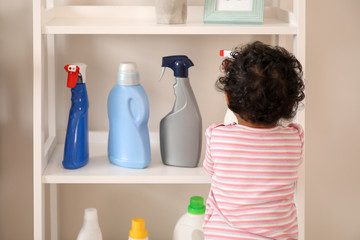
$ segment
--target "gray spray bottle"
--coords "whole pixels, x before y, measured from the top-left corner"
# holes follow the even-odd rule
[[[172,56],[163,57],[162,62],[162,72],[160,78],[161,79],[167,66],[174,71],[175,81],[174,88],[176,99],[172,111],[163,118],[160,123],[160,145],[162,160],[165,165],[168,165],[180,167],[195,167],[198,165],[201,152],[202,136],[202,122],[200,112],[188,78],[188,68],[194,65],[188,57],[183,55],[178,55]]]

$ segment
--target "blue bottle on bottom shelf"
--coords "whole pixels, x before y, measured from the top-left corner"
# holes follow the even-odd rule
[[[89,106],[86,87],[86,83],[77,83],[75,87],[71,89],[72,95],[71,100],[72,104],[70,110],[66,136],[65,143],[63,163],[64,168],[69,169],[76,169],[81,167],[87,164],[89,159],[88,132],[88,110]]]
[[[145,90],[139,83],[138,73],[136,71],[136,65],[133,63],[122,63],[119,68],[118,79],[118,83],[111,89],[108,99],[109,133],[108,144],[108,157],[111,163],[123,167],[140,169],[145,168],[150,164],[151,158],[149,132],[148,128],[149,110],[149,102]]]

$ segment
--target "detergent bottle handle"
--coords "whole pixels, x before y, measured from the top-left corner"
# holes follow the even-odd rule
[[[142,96],[139,94],[135,94],[135,95],[128,99],[128,108],[130,115],[134,121],[135,125],[138,127],[147,120],[147,116],[148,112],[147,111],[147,107],[146,107],[148,104],[146,97]]]

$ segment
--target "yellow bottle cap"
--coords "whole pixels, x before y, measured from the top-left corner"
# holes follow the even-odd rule
[[[129,233],[129,237],[133,239],[144,239],[148,236],[147,231],[145,228],[145,220],[141,218],[136,218],[132,220],[132,227]]]

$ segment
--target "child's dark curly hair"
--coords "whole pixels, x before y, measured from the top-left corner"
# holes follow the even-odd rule
[[[229,109],[240,115],[241,118],[248,122],[266,125],[278,123],[280,119],[290,120],[295,116],[299,103],[305,98],[302,67],[299,61],[285,49],[278,46],[272,47],[258,41],[236,48],[231,54],[233,58],[226,59],[221,63],[226,75],[219,78],[216,83],[216,87],[228,95],[229,103]]]

